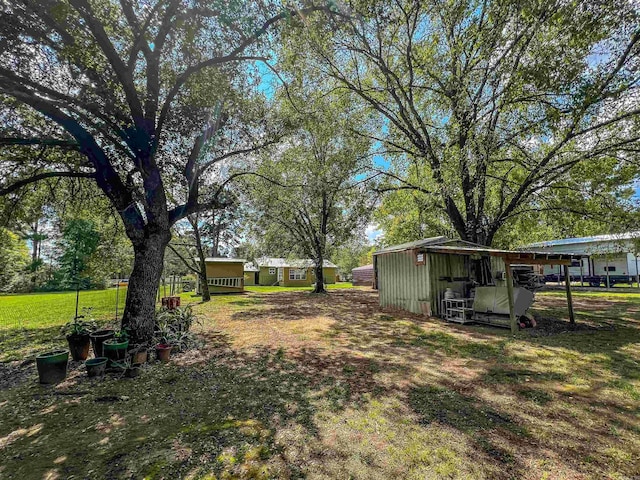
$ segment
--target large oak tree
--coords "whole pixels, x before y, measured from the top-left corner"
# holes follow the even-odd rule
[[[136,341],[147,341],[153,333],[155,296],[172,225],[186,216],[220,206],[219,189],[210,186],[219,181],[220,172],[211,173],[223,159],[254,150],[270,140],[263,128],[246,129],[242,118],[247,107],[245,93],[257,84],[247,63],[262,59],[271,30],[282,21],[300,18],[317,7],[298,9],[275,2],[237,2],[162,0],[147,2],[128,0],[18,0],[0,4],[0,91],[3,106],[2,171],[5,176],[0,192],[8,195],[31,182],[58,176],[92,178],[118,211],[134,249],[135,258],[122,325],[131,330]],[[68,149],[69,155],[52,157],[37,150]],[[13,155],[6,151],[17,147],[27,154]],[[37,123],[30,121],[34,111],[39,115]]]
[[[316,54],[311,64],[377,112],[384,125],[376,130],[361,129],[361,134],[375,140],[392,164],[384,171],[389,181],[386,190],[410,190],[418,193],[425,211],[432,209],[441,212],[433,220],[445,219],[462,239],[490,246],[499,230],[521,215],[565,206],[546,202],[552,192],[579,187],[569,173],[596,163],[604,173],[603,181],[615,181],[620,169],[637,168],[640,137],[640,16],[635,2],[624,0],[601,2],[586,1],[490,0],[397,0],[392,2],[374,0],[350,3],[349,15],[334,32],[323,22],[300,33]]]

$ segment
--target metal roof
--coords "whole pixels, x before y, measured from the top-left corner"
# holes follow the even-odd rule
[[[452,240],[445,237],[436,237],[385,248],[374,253],[376,255],[400,252],[410,250],[416,250],[424,252],[465,255],[467,256],[476,255],[487,255],[500,257],[510,262],[517,263],[528,264],[544,263],[554,260],[559,262],[566,263],[574,259],[578,259],[588,255],[568,253],[560,253],[545,251],[516,251],[496,249],[460,240]]]
[[[210,263],[245,263],[246,259],[231,258],[221,257],[208,257],[210,258],[205,258],[205,262]]]
[[[352,269],[352,271],[362,271],[371,270],[373,269],[373,265],[371,264],[363,266],[361,266],[357,267]]]
[[[539,242],[533,243],[525,246],[524,249],[533,248],[542,248],[555,246],[576,244],[585,243],[610,242],[635,239],[640,239],[640,231],[636,231],[634,232],[629,232],[614,234],[599,235],[586,237],[577,237]]]
[[[568,253],[559,253],[544,251],[516,251],[495,249],[487,247],[477,246],[436,245],[431,245],[420,249],[428,252],[458,254],[464,255],[485,254],[493,256],[501,257],[510,261],[519,261],[523,264],[527,264],[527,261],[545,261],[549,260],[568,261],[584,257],[588,257],[588,255]]]
[[[455,244],[474,246],[480,246],[469,242],[457,239],[450,239],[444,236],[438,236],[414,241],[383,248],[374,252],[375,255],[386,253],[397,252],[425,247],[429,245],[441,245],[454,243]]]
[[[307,268],[315,266],[315,262],[311,259],[292,259],[265,257],[256,260],[259,267],[270,267],[281,268],[285,267],[302,268]],[[337,265],[327,260],[323,260],[323,268],[338,268]]]
[[[257,267],[252,263],[245,263],[244,266],[244,271],[255,272],[259,272],[259,268]]]

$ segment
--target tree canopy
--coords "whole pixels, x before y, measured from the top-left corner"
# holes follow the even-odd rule
[[[362,129],[361,133],[375,141],[392,164],[384,170],[388,181],[384,191],[410,190],[419,193],[421,210],[436,212],[430,220],[447,229],[451,226],[461,239],[490,245],[502,227],[529,213],[573,210],[566,199],[580,197],[587,203],[605,203],[602,198],[615,199],[638,173],[640,65],[640,15],[632,2],[565,2],[457,0],[451,2],[410,0],[395,2],[372,1],[353,3],[347,17],[330,36],[325,22],[301,32],[316,56],[308,55],[310,68],[338,82],[341,88],[377,112],[383,125],[376,131]]]
[[[264,121],[267,113],[259,100],[254,102],[256,79],[246,62],[264,60],[265,41],[276,24],[324,7],[305,9],[284,6],[279,2],[183,2],[179,0],[164,0],[151,3],[126,0],[21,0],[0,6],[0,91],[3,101],[3,146],[3,169],[10,173],[0,188],[6,194],[31,182],[53,177],[84,177],[93,179],[120,215],[136,253],[123,322],[142,341],[152,335],[155,294],[171,226],[188,215],[220,206],[223,181],[220,176],[220,162],[272,142],[277,133],[269,130],[272,123]],[[30,151],[25,155],[11,154],[17,149]]]

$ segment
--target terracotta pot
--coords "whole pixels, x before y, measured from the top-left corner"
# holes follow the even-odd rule
[[[175,309],[181,305],[181,298],[178,296],[172,296],[168,297],[162,297],[161,302],[162,306],[170,310],[174,310]]]
[[[70,352],[72,357],[74,361],[83,361],[87,359],[91,345],[90,338],[89,334],[79,335],[73,334],[66,337],[68,342]]]
[[[148,360],[148,352],[145,348],[144,350],[140,350],[133,354],[132,359],[132,363],[135,364],[143,364],[147,362]]]
[[[69,350],[56,350],[41,354],[36,357],[36,361],[40,384],[53,384],[63,381],[66,377],[69,354]]]
[[[165,363],[169,362],[170,358],[171,351],[173,347],[170,345],[163,344],[159,344],[157,345],[156,346],[156,355],[158,359],[159,360],[164,363]]]

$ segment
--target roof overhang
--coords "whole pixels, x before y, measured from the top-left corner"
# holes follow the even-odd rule
[[[215,257],[211,257],[209,258],[205,258],[205,262],[208,263],[246,263],[246,259],[231,258]]]
[[[514,264],[539,265],[571,265],[573,260],[578,260],[582,258],[588,258],[588,255],[567,253],[538,252],[530,251],[515,251],[495,249],[484,247],[474,247],[438,245],[414,249],[419,252],[425,252],[471,256],[493,256],[502,258],[505,263]]]

